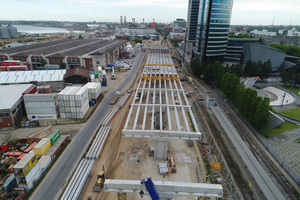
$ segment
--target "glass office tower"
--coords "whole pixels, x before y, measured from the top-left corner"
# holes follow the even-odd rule
[[[193,54],[194,58],[198,59],[202,62],[212,62],[217,60],[223,62],[224,55],[225,55],[229,31],[233,0],[200,0],[199,9],[197,29],[196,40],[195,48],[193,50]]]

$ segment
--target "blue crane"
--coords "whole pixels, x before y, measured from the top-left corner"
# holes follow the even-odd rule
[[[152,200],[160,200],[160,198],[153,182],[151,178],[150,176],[150,178],[142,179],[141,184],[145,184],[145,186]],[[140,194],[142,198],[143,197],[143,193],[144,194],[142,190],[141,190]]]

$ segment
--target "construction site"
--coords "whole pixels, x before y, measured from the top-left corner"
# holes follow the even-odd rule
[[[156,199],[155,195],[161,199],[196,199],[200,197],[214,197],[221,198],[223,194],[223,187],[219,184],[210,184],[206,174],[206,170],[201,158],[201,154],[195,141],[203,139],[187,96],[180,79],[168,48],[164,46],[152,44],[148,50],[133,86],[133,90],[128,91],[111,110],[110,114],[100,123],[100,128],[86,153],[76,169],[60,198],[61,199],[142,199]]]

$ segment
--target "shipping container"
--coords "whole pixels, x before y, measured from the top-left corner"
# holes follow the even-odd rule
[[[7,71],[27,71],[27,66],[23,65],[18,65],[16,66],[9,66],[7,67]]]
[[[33,151],[34,146],[38,143],[35,142],[33,143],[29,146],[29,147],[24,150],[24,153],[29,153],[32,149]]]
[[[23,199],[26,195],[26,190],[23,188],[14,188],[14,191],[15,195],[19,195],[14,199],[17,200],[23,200]]]
[[[6,151],[5,156],[9,156],[18,157],[23,154],[21,153],[23,152],[7,152]]]
[[[31,85],[28,89],[23,92],[22,95],[23,96],[27,94],[35,94],[37,91],[37,86],[33,85]]]
[[[52,157],[48,156],[43,155],[38,161],[39,169],[40,167],[39,176],[41,176],[50,164],[51,162],[51,158]]]
[[[39,164],[38,166],[38,161],[26,175],[25,178],[26,185],[27,184],[32,181],[32,180],[37,173],[39,173],[40,169]],[[21,184],[19,183],[25,179],[23,178],[16,177],[18,185],[19,184]]]
[[[3,152],[7,152],[9,148],[9,142],[2,142],[0,145],[0,153]]]
[[[61,150],[64,145],[66,145],[66,143],[68,138],[69,137],[65,135],[61,135],[60,137],[53,146],[52,145],[44,155],[47,156],[51,156],[52,161]]]
[[[52,145],[57,141],[60,136],[60,131],[56,129],[54,129],[53,132],[52,132],[47,136],[46,137],[46,138],[50,138],[51,142],[51,146]]]
[[[37,161],[37,157],[35,153],[31,151],[23,157],[13,168],[14,173],[16,177],[22,177],[26,176],[26,175],[32,168],[36,163]]]
[[[25,102],[55,102],[55,94],[27,94],[23,96]]]
[[[0,71],[7,71],[7,66],[1,66],[0,69]]]
[[[6,180],[4,183],[3,188],[8,192],[14,187],[16,183],[16,179],[14,174],[12,173]]]
[[[21,160],[26,154],[27,153],[22,153],[18,158],[17,156],[17,160]]]
[[[58,65],[45,65],[45,69],[48,70],[59,70],[60,68],[60,66]]]
[[[7,61],[3,61],[1,62],[1,66],[9,66],[20,65],[21,63],[21,61],[17,60],[5,60]]]
[[[51,145],[51,141],[50,138],[42,138],[35,146],[33,149],[33,150],[37,156],[41,156],[44,155],[44,154],[48,149]]]

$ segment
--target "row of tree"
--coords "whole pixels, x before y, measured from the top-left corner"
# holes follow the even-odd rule
[[[288,84],[294,82],[294,84],[299,85],[300,85],[300,67],[294,66],[290,68],[289,69],[284,71],[280,73],[281,80],[284,84]]]
[[[228,72],[226,68],[219,62],[209,63],[201,63],[196,60],[191,62],[191,67],[195,74],[203,79],[204,81],[217,87],[222,91],[226,98],[232,102],[233,104],[244,116],[257,130],[260,130],[266,126],[268,121],[269,111],[269,99],[267,98],[262,99],[261,97],[257,96],[257,92],[254,90],[249,88],[245,88],[244,84],[240,84],[240,78],[234,73]]]
[[[288,55],[300,57],[300,48],[296,46],[288,46],[277,44],[271,44],[270,47],[276,48],[282,50]]]
[[[234,64],[230,66],[227,64],[225,68],[223,66],[220,62],[216,63],[201,63],[197,60],[196,60],[191,63],[191,67],[196,76],[200,77],[201,74],[203,76],[205,81],[209,83],[210,83],[216,80],[215,76],[219,76],[219,74],[223,74],[227,72],[233,73],[239,77],[252,77],[259,76],[261,80],[264,80],[269,77],[269,73],[271,72],[272,68],[271,60],[270,59],[265,62],[260,61],[256,62],[248,61],[244,67],[240,64]]]
[[[258,130],[265,128],[268,123],[269,111],[269,105],[270,101],[269,98],[263,98],[257,95],[257,91],[250,88],[245,88],[245,84],[240,84],[240,78],[233,73],[226,72],[222,77],[220,83],[220,90],[222,91],[226,98],[230,100],[234,105],[253,126]]]

